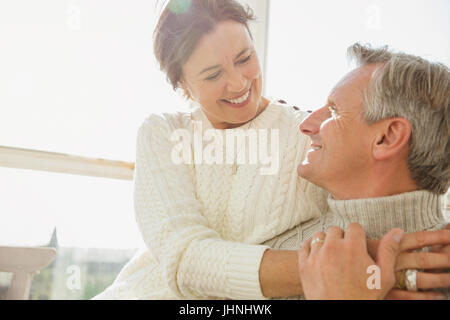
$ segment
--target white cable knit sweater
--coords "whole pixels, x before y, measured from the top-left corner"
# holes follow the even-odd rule
[[[193,136],[194,122],[201,121],[203,131],[214,128],[199,108],[187,113],[153,115],[147,118],[138,131],[134,197],[136,220],[147,248],[140,249],[125,266],[112,285],[93,299],[208,299],[219,298],[242,299],[263,299],[259,281],[259,269],[263,253],[268,247],[259,244],[327,211],[327,192],[297,176],[297,166],[303,159],[310,144],[309,138],[299,132],[298,125],[307,114],[273,100],[260,115],[239,129],[279,129],[279,171],[272,175],[261,175],[261,164],[239,164],[234,175],[232,164],[174,164],[171,157],[175,142],[171,140],[171,135],[175,129],[186,129]],[[237,129],[215,130],[219,133]]]

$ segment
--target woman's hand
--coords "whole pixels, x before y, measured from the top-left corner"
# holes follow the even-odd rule
[[[307,299],[383,299],[396,283],[394,269],[397,256],[400,246],[400,242],[403,232],[399,229],[393,229],[381,239],[377,248],[375,260],[368,254],[366,237],[364,229],[358,223],[351,223],[345,233],[342,229],[335,227],[330,228],[326,234],[322,232],[317,234],[306,242],[298,252],[298,266],[304,294]],[[375,281],[375,289],[369,279],[374,271],[378,281]],[[319,241],[313,239],[320,239]]]
[[[437,288],[446,288],[450,287],[450,273],[448,273],[450,266],[450,223],[445,229],[434,231],[424,231],[407,234],[404,235],[400,245],[400,253],[397,259],[396,268],[396,277],[398,282],[402,270],[411,269],[421,269],[429,271],[427,272],[418,272],[417,279],[417,283],[418,289],[427,290]],[[418,292],[394,289],[385,297],[388,299],[446,299],[445,295],[439,292],[427,291],[426,292],[416,291]],[[368,240],[368,250],[373,257],[379,244],[379,240]],[[415,252],[410,250],[418,249],[429,246],[433,246],[431,252]]]

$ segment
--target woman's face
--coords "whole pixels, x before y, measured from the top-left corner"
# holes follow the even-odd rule
[[[234,21],[228,20],[218,24],[215,29],[201,38],[194,51],[182,68],[183,74],[181,84],[201,106],[206,116],[215,128],[222,129],[237,127],[251,120],[264,110],[268,103],[266,99],[262,97],[262,77],[257,55],[248,31],[244,25]]]

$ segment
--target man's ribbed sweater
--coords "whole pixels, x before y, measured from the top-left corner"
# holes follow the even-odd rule
[[[197,109],[189,113],[154,115],[147,118],[138,131],[137,142],[134,200],[136,220],[147,248],[138,251],[122,270],[112,285],[94,299],[200,299],[204,298],[263,299],[259,281],[259,269],[263,253],[269,247],[259,244],[327,211],[327,192],[297,176],[297,166],[304,158],[310,144],[309,138],[299,132],[298,125],[307,113],[273,101],[260,115],[239,129],[279,129],[279,171],[272,175],[261,175],[260,169],[267,166],[256,164],[237,165],[237,171],[233,175],[233,164],[174,164],[171,154],[176,143],[170,139],[176,129],[186,129],[192,137],[194,133],[194,124],[201,122],[203,132],[213,128],[201,110]],[[231,129],[215,131],[222,134]]]
[[[312,237],[316,232],[326,232],[331,226],[337,226],[345,230],[350,223],[357,222],[364,228],[368,239],[380,239],[393,228],[400,228],[406,233],[428,230],[434,230],[443,229],[447,223],[442,213],[440,196],[427,191],[422,190],[384,197],[349,200],[334,200],[330,195],[328,199],[329,211],[321,217],[312,219],[264,243],[276,249],[294,250],[300,248],[303,242]],[[442,290],[448,295],[448,290]]]

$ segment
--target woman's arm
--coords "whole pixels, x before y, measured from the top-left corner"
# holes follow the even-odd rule
[[[445,288],[450,287],[450,274],[441,269],[450,269],[450,225],[447,225],[447,230],[427,231],[405,234],[401,243],[395,269],[397,280],[399,277],[399,271],[405,269],[433,269],[440,273],[428,272],[418,272],[418,283],[419,289]],[[297,250],[267,250],[264,254],[260,271],[260,281],[263,294],[267,297],[276,297],[302,295],[303,291],[298,270]],[[420,291],[416,292],[393,289],[386,296],[387,299],[444,299],[447,297],[440,292],[426,291]],[[375,260],[380,240],[368,240],[368,251]],[[409,252],[414,249],[419,249],[427,246],[434,246],[432,252]]]
[[[265,297],[280,297],[295,296],[303,294],[300,277],[298,271],[298,250],[266,250],[261,263],[260,274],[260,280],[262,292]]]
[[[404,233],[398,229],[393,229],[380,240],[375,259],[370,256],[367,251],[365,231],[358,223],[351,223],[345,231],[337,227],[330,228],[326,234],[322,232],[305,242],[299,252],[298,259],[299,271],[302,282],[305,298],[310,299],[383,299],[395,284],[395,262],[399,251],[401,238]],[[313,239],[320,239],[319,242]]]
[[[177,296],[192,299],[212,297],[239,299],[263,299],[259,281],[259,272],[261,260],[267,246],[246,244],[223,240],[218,232],[210,227],[209,222],[203,214],[203,206],[195,195],[193,166],[188,164],[175,164],[172,158],[172,151],[175,143],[169,138],[175,129],[165,117],[155,115],[148,118],[140,128],[138,133],[136,151],[136,165],[134,193],[136,220],[146,245],[164,271],[165,281]]]

